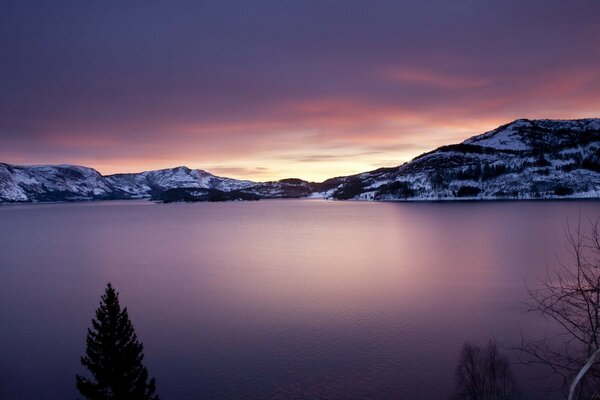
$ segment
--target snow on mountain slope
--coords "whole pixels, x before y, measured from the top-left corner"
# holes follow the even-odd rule
[[[332,178],[320,183],[307,182],[299,179],[287,179],[269,182],[255,182],[219,177],[204,171],[181,167],[136,173],[103,176],[91,168],[69,165],[43,166],[18,166],[0,163],[0,202],[30,202],[146,198],[161,201],[216,201],[242,199],[315,197],[319,198],[365,200],[442,200],[465,199],[600,198],[600,119],[581,119],[577,120],[518,120],[456,144],[444,146],[419,156],[409,162],[397,167],[379,169],[351,176]]]
[[[94,169],[73,165],[39,166],[19,166],[0,163],[0,202],[27,202],[68,201],[116,199],[149,198],[153,195],[170,189],[183,187],[192,188],[214,189],[227,192],[256,185],[254,182],[218,177],[201,170],[192,170],[185,167],[181,167],[138,173],[103,176]]]
[[[219,177],[198,169],[193,170],[186,167],[175,167],[177,168],[148,171],[140,173],[122,174],[110,175],[106,177],[107,182],[114,188],[131,197],[138,198],[144,198],[164,191],[169,189],[180,188],[192,188],[215,189],[223,191],[228,191],[246,188],[257,184],[250,181]]]
[[[471,144],[502,150],[513,150],[520,151],[529,150],[530,148],[529,144],[524,141],[524,137],[520,133],[520,128],[521,129],[529,125],[529,121],[523,120],[518,120],[508,125],[466,140],[462,143]]]
[[[243,189],[245,192],[252,193],[264,198],[296,198],[307,197],[314,191],[310,183],[303,180],[291,178],[282,180],[259,183],[251,187]]]
[[[588,197],[600,197],[600,119],[583,119],[579,120],[518,120],[481,135],[466,140],[460,144],[443,146],[431,152],[426,153],[399,167],[377,170],[353,176],[338,178],[337,186],[329,191],[327,197],[337,199],[376,200],[440,200],[463,199],[510,199]]]
[[[580,132],[592,131],[596,131],[600,130],[600,119],[560,120],[534,120],[520,119],[491,131],[466,140],[463,144],[471,144],[494,149],[524,151],[531,150],[538,146],[540,141],[544,141],[557,144],[568,144],[573,139],[572,135],[576,135]]]
[[[34,198],[38,201],[63,201],[84,200],[106,198],[110,196],[113,190],[104,180],[102,176],[94,169],[79,166],[69,165],[14,166],[7,164],[0,164],[0,201],[30,201]]]

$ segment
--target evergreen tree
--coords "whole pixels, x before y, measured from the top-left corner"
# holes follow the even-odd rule
[[[148,380],[148,373],[146,368],[143,364],[143,345],[138,340],[132,324],[128,317],[127,308],[121,309],[117,293],[109,282],[101,299],[100,306],[96,311],[96,318],[92,320],[92,328],[88,328],[86,355],[81,358],[82,365],[87,368],[94,378],[90,379],[76,375],[76,382],[78,390],[86,399],[93,400],[160,400],[155,393],[155,379]]]

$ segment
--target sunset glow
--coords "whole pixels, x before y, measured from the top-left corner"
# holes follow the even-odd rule
[[[479,2],[330,2],[190,3],[181,8],[151,3],[9,2],[2,5],[0,83],[0,162],[23,164],[70,163],[94,167],[103,173],[132,172],[184,165],[235,178],[266,180],[295,177],[316,181],[402,163],[425,151],[481,133],[518,118],[579,118],[600,116],[600,6],[599,2],[510,1],[491,4]]]

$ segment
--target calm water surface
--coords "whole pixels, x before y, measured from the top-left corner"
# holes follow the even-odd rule
[[[553,328],[538,317],[524,312],[525,283],[542,279],[547,264],[554,264],[555,254],[564,255],[564,230],[566,222],[600,215],[600,202],[374,203],[292,200],[256,202],[158,205],[146,202],[0,206],[0,399],[75,399],[75,374],[82,371],[78,361],[85,349],[85,334],[107,280],[119,290],[145,348],[146,363],[163,399],[440,399],[452,392],[454,370],[460,348],[465,340],[483,342],[492,337],[507,345],[518,343],[520,328],[534,337]],[[533,389],[538,383],[527,369],[517,367],[515,371],[528,398],[546,398]]]

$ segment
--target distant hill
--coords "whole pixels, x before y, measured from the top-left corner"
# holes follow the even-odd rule
[[[336,186],[325,193],[325,197],[339,199],[386,200],[441,200],[464,199],[527,199],[584,197],[595,198],[600,197],[600,119],[582,119],[578,120],[518,120],[458,144],[443,146],[431,152],[426,153],[399,167],[377,170],[334,180]]]
[[[181,167],[136,173],[103,176],[94,169],[71,165],[21,166],[0,163],[0,202],[35,202],[128,199],[150,199],[161,202],[246,200],[312,197],[343,200],[406,201],[414,200],[600,198],[600,119],[560,120],[528,120],[520,119],[460,143],[440,147],[398,167],[385,168],[350,176],[332,178],[320,183],[309,182],[298,179],[286,179],[278,181],[258,182],[219,177],[202,170]]]

